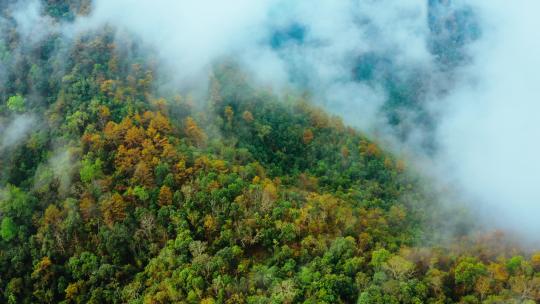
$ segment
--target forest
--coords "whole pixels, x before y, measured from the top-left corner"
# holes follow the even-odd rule
[[[470,213],[459,205],[445,206],[427,181],[405,158],[389,151],[375,137],[356,129],[311,101],[311,94],[294,92],[279,93],[251,82],[251,75],[232,59],[224,59],[213,66],[203,98],[165,87],[154,56],[134,37],[118,36],[114,26],[67,37],[55,32],[29,44],[17,29],[17,23],[12,15],[14,1],[0,1],[0,303],[356,303],[361,304],[418,303],[528,303],[540,303],[540,253],[511,241],[503,231],[480,231]],[[90,1],[42,0],[42,13],[59,22],[68,22],[91,11]],[[441,224],[451,218],[459,223],[459,229]]]

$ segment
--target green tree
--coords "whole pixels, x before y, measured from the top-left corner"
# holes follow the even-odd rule
[[[474,286],[478,278],[486,273],[486,267],[480,261],[479,263],[475,257],[469,257],[464,259],[456,266],[455,273],[455,282],[458,284],[463,284],[467,286]]]
[[[4,217],[2,220],[0,227],[0,235],[5,241],[9,241],[15,237],[16,233],[16,226],[12,219],[9,217]]]
[[[79,171],[81,179],[84,183],[89,183],[97,178],[101,177],[103,173],[102,172],[102,162],[99,158],[94,161],[93,161],[89,158],[85,158],[82,162],[80,171]]]
[[[22,96],[17,94],[8,98],[7,103],[7,105],[8,109],[14,112],[24,112],[25,110],[25,100]]]

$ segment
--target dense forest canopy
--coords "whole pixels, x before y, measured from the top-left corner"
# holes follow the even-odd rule
[[[68,35],[53,31],[32,40],[17,27],[17,1],[0,1],[0,303],[449,303],[536,303],[540,301],[540,256],[509,241],[502,232],[482,231],[460,203],[445,204],[427,179],[402,157],[388,151],[373,137],[351,127],[312,102],[309,92],[276,92],[251,82],[252,75],[230,57],[213,63],[204,94],[194,96],[173,87],[161,73],[157,53],[134,36],[119,33],[112,25]],[[375,54],[365,54],[350,71],[359,79],[382,78],[391,93],[383,112],[392,125],[401,127],[400,108],[424,107],[414,99],[423,88],[413,84],[419,79],[402,79],[391,74],[392,61]],[[468,59],[458,50],[479,34],[466,9],[455,16],[468,26],[453,30],[453,36],[434,36],[430,47],[446,69]],[[41,0],[39,13],[55,24],[70,24],[93,9],[90,1]],[[301,42],[307,29],[295,24],[276,32],[269,43],[276,49],[291,40]],[[429,127],[432,117],[419,110],[415,122]],[[445,32],[444,23],[430,18],[433,33]],[[407,128],[399,128],[402,138],[407,136]],[[435,150],[428,138],[426,145]]]

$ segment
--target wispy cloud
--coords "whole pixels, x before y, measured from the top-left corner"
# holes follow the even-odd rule
[[[4,124],[0,123],[0,153],[2,153],[9,148],[15,146],[25,139],[28,134],[31,133],[36,122],[34,117],[29,114],[23,114],[21,115],[17,115],[10,120]]]

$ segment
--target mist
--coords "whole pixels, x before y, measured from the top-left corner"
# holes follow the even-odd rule
[[[19,115],[15,115],[12,119],[7,122],[3,123],[0,120],[0,153],[5,153],[5,149],[6,150],[17,145],[22,142],[33,129],[35,125],[35,117],[31,115],[27,114],[23,114]]]
[[[535,29],[540,25],[535,13],[540,9],[540,2],[523,0],[510,3],[506,1],[479,1],[475,3],[478,13],[483,25],[483,38],[470,47],[469,52],[475,60],[461,71],[460,83],[443,101],[446,112],[439,124],[438,134],[441,144],[440,161],[472,201],[480,205],[478,209],[485,215],[484,219],[508,229],[514,230],[538,241],[539,222],[537,216],[540,212],[540,163],[538,159],[540,152],[538,117],[540,113],[540,93],[538,89],[540,61],[540,36]]]
[[[540,161],[540,144],[536,140],[540,110],[538,83],[540,40],[536,31],[540,22],[535,14],[540,4],[532,0],[505,1],[501,0],[464,0],[448,1],[436,0],[284,1],[280,0],[188,1],[161,0],[155,1],[95,0],[91,15],[78,17],[75,22],[58,27],[51,19],[39,15],[38,1],[29,1],[14,14],[23,37],[33,41],[40,38],[44,29],[55,31],[61,28],[66,37],[108,25],[138,37],[157,53],[161,68],[175,87],[194,92],[206,89],[214,65],[224,59],[233,59],[252,75],[254,84],[272,87],[276,93],[291,89],[309,92],[317,104],[344,118],[347,123],[387,143],[387,148],[399,153],[405,151],[412,162],[427,175],[433,176],[443,185],[450,185],[479,215],[481,220],[490,227],[510,229],[535,241],[540,224],[534,216],[540,212]],[[401,103],[392,119],[385,109],[397,99]],[[397,94],[389,89],[389,83],[398,88],[419,87]]]
[[[80,18],[74,28],[80,30],[98,27],[108,24],[138,36],[154,48],[176,86],[194,90],[207,87],[206,82],[214,64],[225,57],[235,60],[253,77],[253,82],[259,85],[270,86],[278,93],[286,89],[309,90],[317,102],[326,106],[332,112],[345,115],[348,121],[364,129],[369,129],[377,124],[377,112],[386,98],[384,88],[375,82],[369,83],[358,82],[352,69],[362,54],[380,53],[391,59],[406,74],[409,66],[428,68],[431,60],[426,44],[427,2],[420,0],[406,0],[394,5],[392,1],[320,1],[289,1],[267,0],[257,2],[240,0],[224,3],[210,0],[193,2],[165,0],[135,4],[128,0],[112,1],[96,0],[91,16]]]

